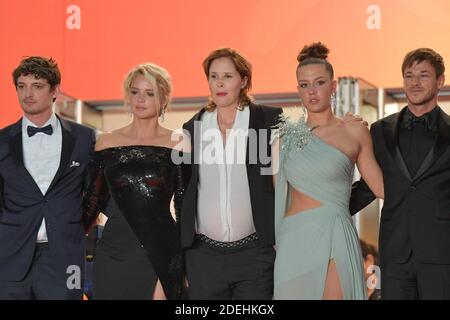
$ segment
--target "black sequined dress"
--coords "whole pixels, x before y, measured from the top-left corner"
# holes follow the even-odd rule
[[[183,268],[178,223],[184,189],[191,169],[186,165],[173,163],[171,156],[173,152],[180,156],[181,153],[170,148],[155,146],[123,146],[108,148],[94,153],[90,166],[87,190],[84,197],[84,214],[83,218],[87,231],[93,225],[99,213],[106,211],[108,219],[95,252],[93,285],[94,299],[152,299],[157,279],[161,282],[167,299],[180,299],[182,294]],[[170,210],[170,203],[174,196],[175,221]]]

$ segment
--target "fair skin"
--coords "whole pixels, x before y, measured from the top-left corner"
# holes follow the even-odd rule
[[[217,120],[225,145],[227,130],[232,128],[235,120],[237,109],[239,105],[239,95],[241,91],[247,84],[247,77],[242,78],[238,72],[233,62],[230,58],[225,57],[216,59],[211,64],[209,70],[208,83],[211,97],[217,106]]]
[[[175,148],[186,152],[184,144],[179,144],[179,139],[174,139],[174,132],[161,126],[158,121],[159,111],[152,84],[142,75],[137,75],[133,81],[130,89],[127,94],[125,103],[130,109],[133,116],[132,122],[128,125],[108,133],[101,134],[98,139],[95,147],[97,151],[113,147],[137,145],[152,146],[160,146],[170,148]]]
[[[436,77],[436,73],[434,67],[427,61],[425,60],[419,63],[415,62],[404,70],[403,79],[403,85],[406,95],[408,103],[408,109],[415,115],[419,117],[435,108],[437,104],[439,90],[443,87],[445,80],[445,76]]]
[[[366,126],[361,121],[346,121],[334,116],[330,105],[331,95],[336,89],[336,81],[332,80],[330,74],[322,64],[312,64],[301,67],[298,71],[297,75],[299,95],[308,112],[307,124],[312,128],[317,127],[312,131],[315,135],[328,145],[341,151],[352,163],[356,164],[362,176],[376,196],[380,198],[384,197],[382,172],[375,159],[372,147],[372,142],[370,134]],[[319,201],[304,194],[290,186],[291,203],[285,214],[286,216],[300,214],[304,211],[322,206]],[[329,264],[323,299],[344,299],[340,284],[335,262],[331,258]],[[274,167],[277,168],[277,152],[274,152]],[[273,146],[274,150],[278,150],[278,141]]]
[[[52,114],[53,99],[59,94],[59,85],[52,89],[47,80],[42,78],[37,78],[33,75],[20,75],[17,80],[16,92],[17,92],[19,102],[26,118],[39,127],[42,127],[48,120]]]
[[[141,145],[146,146],[160,146],[184,151],[188,151],[184,143],[179,143],[179,139],[174,139],[173,133],[174,132],[161,126],[158,121],[159,109],[155,97],[155,93],[152,84],[142,75],[137,75],[133,81],[125,102],[130,107],[133,117],[131,124],[109,133],[102,134],[97,141],[95,148],[97,152],[109,148],[123,146]],[[158,279],[153,296],[153,300],[166,300],[166,297],[159,279]]]

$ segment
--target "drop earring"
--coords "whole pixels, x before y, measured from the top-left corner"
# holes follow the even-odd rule
[[[331,96],[331,100],[330,103],[333,110],[336,110],[337,104],[336,94],[334,91]]]

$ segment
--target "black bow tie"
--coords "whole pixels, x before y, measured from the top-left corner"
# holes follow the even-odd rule
[[[428,113],[419,117],[414,116],[413,114],[407,113],[406,112],[404,121],[404,125],[407,130],[411,130],[415,128],[416,125],[420,124],[424,126],[425,128],[430,129],[430,114]]]
[[[51,125],[47,125],[47,126],[39,128],[38,127],[28,126],[27,129],[28,136],[31,137],[35,135],[36,133],[40,132],[44,133],[48,135],[52,135],[53,131],[52,127]]]

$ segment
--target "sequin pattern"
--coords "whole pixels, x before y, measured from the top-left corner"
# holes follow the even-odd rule
[[[182,200],[190,173],[190,168],[186,165],[175,165],[171,159],[172,149],[164,147],[150,146],[126,146],[105,149],[94,154],[89,169],[89,181],[84,198],[84,207],[83,220],[88,231],[100,212],[104,212],[110,199],[113,201],[115,210],[111,215],[122,215],[140,243],[135,245],[144,248],[165,290],[167,297],[171,299],[180,298],[182,285],[182,260],[178,225]],[[170,211],[170,203],[174,197],[175,222]],[[123,234],[117,234],[116,237],[128,237]]]
[[[281,150],[286,153],[293,151],[299,151],[303,149],[309,142],[313,135],[310,128],[307,125],[304,117],[301,117],[299,120],[295,121],[290,120],[288,116],[281,114],[279,118],[279,122],[274,127],[275,131],[273,136],[282,139]]]

